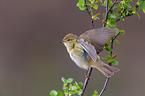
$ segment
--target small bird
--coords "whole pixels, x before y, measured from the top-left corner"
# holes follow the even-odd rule
[[[63,39],[63,41],[62,41],[66,48],[69,54],[71,59],[76,63],[76,65],[83,69],[89,70],[87,69],[90,67],[96,68],[107,77],[109,78],[110,77],[115,73],[113,72],[117,72],[120,70],[117,68],[104,63],[100,58],[98,55],[99,53],[103,51],[104,46],[110,38],[114,37],[116,33],[116,29],[107,27],[106,28],[102,28],[94,29],[89,30],[82,34],[78,37],[78,36],[71,33],[67,34]]]

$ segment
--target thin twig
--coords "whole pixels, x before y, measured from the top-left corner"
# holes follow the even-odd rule
[[[103,88],[100,93],[99,96],[101,96],[106,89],[109,79],[110,78],[106,77],[106,80],[104,84]],[[119,36],[120,32],[114,37],[112,37],[111,46],[112,51],[113,49],[113,43],[115,39]],[[110,55],[112,55],[113,51],[112,52],[111,50]],[[112,64],[113,63],[108,64],[111,66]]]
[[[93,68],[91,67],[89,67],[89,68],[86,75],[85,82],[84,80],[83,93],[79,96],[83,96],[84,93],[90,78]],[[86,9],[89,15],[91,22],[92,25],[92,29],[94,29],[94,20],[92,19],[91,12],[86,4],[87,9]],[[85,5],[87,1],[88,0],[85,0]],[[94,1],[95,3],[95,0]]]
[[[103,27],[107,26],[106,25],[108,14],[111,10],[111,9],[117,2],[117,0],[114,1],[112,5],[111,5],[109,9],[108,8],[108,0],[106,0],[106,11],[105,18],[103,23]]]
[[[106,10],[105,19],[103,23],[103,27],[107,26],[106,25],[106,23],[108,15],[108,0],[106,0]]]
[[[115,0],[108,10],[107,13],[108,14],[111,10],[113,6],[117,3],[117,0]]]
[[[117,0],[115,0],[108,10],[109,11],[106,11],[105,19],[103,25],[104,28],[106,25],[107,17],[109,12],[113,6],[117,3],[118,3]],[[103,88],[100,93],[99,96],[101,96],[104,92],[106,89],[109,79],[109,78],[106,77],[106,80],[104,84]],[[111,45],[111,49],[113,50],[113,43],[115,39],[119,36],[120,32],[116,35],[116,36],[112,38]],[[131,14],[129,14],[124,17],[123,18],[134,15],[132,12]],[[113,52],[112,50],[110,53],[111,56],[113,53]],[[134,6],[137,8],[140,6],[136,5]],[[117,19],[116,22],[120,21],[120,19]],[[108,64],[111,66],[112,64],[113,63]],[[106,4],[107,4],[107,1],[108,0],[106,0]],[[107,7],[108,5],[105,6]],[[106,9],[107,9],[107,8],[106,8]]]
[[[133,15],[135,14],[131,13],[129,14],[122,18],[125,18]],[[116,19],[116,22],[120,21],[122,19],[118,18],[120,19]],[[136,3],[135,7],[138,8],[139,7]]]
[[[99,95],[100,96],[103,94],[104,90],[106,90],[106,87],[108,83],[109,78],[107,77],[106,76],[106,80],[102,90]]]
[[[91,28],[94,29],[94,20],[92,19],[91,12],[88,7],[89,6],[85,5],[87,7],[86,11],[88,12],[91,22],[92,26]],[[87,0],[85,0],[85,4],[86,4]]]
[[[86,88],[91,75],[92,71],[93,68],[91,67],[89,67],[89,70],[87,72],[85,81],[84,82],[83,91],[84,92],[80,95],[83,96],[84,93]]]
[[[132,13],[130,14],[129,14],[122,18],[125,18],[133,15],[133,13]],[[116,19],[116,22],[120,21],[122,19],[118,18],[120,19]]]
[[[117,0],[114,1],[112,5],[111,5],[109,9],[108,8],[108,0],[106,0],[106,10],[105,19],[103,23],[103,27],[107,26],[106,25],[108,14],[111,10],[111,9],[117,2]],[[100,96],[103,94],[106,89],[109,79],[110,78],[106,77],[106,80],[102,90],[101,91],[99,95]],[[117,34],[114,38],[112,38],[111,47],[113,50],[113,43],[116,38],[119,34]],[[110,55],[112,55],[113,51],[112,52],[111,50]],[[110,65],[111,67],[111,62]]]

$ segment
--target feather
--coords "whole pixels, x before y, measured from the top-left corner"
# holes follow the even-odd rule
[[[79,38],[81,38],[85,40],[83,41],[88,41],[88,43],[89,43],[93,46],[94,46],[97,52],[102,52],[103,50],[103,48],[104,46],[111,37],[115,36],[116,30],[117,29],[107,27],[105,28],[92,29],[88,31],[87,31],[79,36]]]
[[[110,66],[107,64],[106,64],[102,61],[101,61],[99,56],[98,55],[96,62],[90,62],[89,65],[94,68],[96,68],[107,77],[109,78],[110,77],[115,73],[113,72],[117,72],[121,69],[115,68],[117,67]]]
[[[89,55],[95,63],[96,60],[97,58],[97,55],[95,47],[91,44],[86,41],[85,43],[84,39],[80,39],[78,38],[77,42],[78,40],[78,42]]]

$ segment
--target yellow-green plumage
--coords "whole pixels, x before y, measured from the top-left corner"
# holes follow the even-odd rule
[[[115,34],[115,29],[107,28],[98,28],[100,29],[96,29],[90,30],[84,33],[79,37],[70,33],[64,37],[63,42],[66,47],[69,54],[71,58],[80,68],[88,70],[89,66],[90,67],[96,68],[101,72],[107,77],[111,77],[114,73],[115,72],[119,71],[119,69],[108,65],[104,63],[104,62],[100,60],[100,58],[97,54],[97,52],[101,52],[102,51],[104,46],[108,40],[110,38],[114,36]]]

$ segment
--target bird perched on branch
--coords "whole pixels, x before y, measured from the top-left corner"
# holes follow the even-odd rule
[[[114,73],[114,72],[118,72],[120,70],[117,68],[104,63],[100,58],[98,55],[99,53],[103,51],[104,46],[110,38],[114,37],[116,33],[116,30],[113,28],[106,27],[108,28],[104,28],[92,29],[87,31],[79,36],[79,37],[71,33],[68,34],[64,37],[62,42],[63,42],[71,58],[80,68],[88,70],[89,66],[90,67],[96,68],[107,77],[111,77]]]

